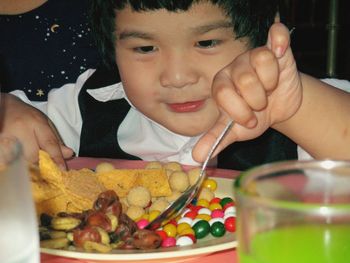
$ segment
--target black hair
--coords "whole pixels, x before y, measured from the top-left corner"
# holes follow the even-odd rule
[[[122,10],[129,6],[135,11],[142,11],[164,9],[174,12],[179,12],[189,10],[193,4],[201,2],[208,2],[218,6],[231,18],[236,38],[248,37],[249,41],[250,47],[256,47],[265,44],[267,37],[268,31],[273,22],[278,10],[278,0],[91,0],[91,13],[92,29],[98,46],[107,65],[113,65],[115,58],[114,38],[115,22],[115,10]]]

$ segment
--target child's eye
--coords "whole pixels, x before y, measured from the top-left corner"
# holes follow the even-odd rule
[[[222,42],[219,40],[204,40],[202,41],[198,41],[196,45],[201,48],[211,48],[216,46],[220,44]]]
[[[150,53],[156,51],[156,47],[154,46],[140,46],[142,47],[137,47],[133,49],[136,51],[136,52],[145,54]]]

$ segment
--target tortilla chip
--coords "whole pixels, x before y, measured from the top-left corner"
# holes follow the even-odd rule
[[[137,178],[138,174],[137,170],[119,169],[109,171],[105,172],[97,173],[98,176],[98,180],[103,184],[105,188],[110,190],[114,190],[120,198],[126,196],[131,188],[134,186]]]
[[[82,212],[82,210],[76,207],[72,201],[70,200],[66,194],[62,194],[60,195],[50,199],[48,199],[39,203],[36,203],[36,211],[38,215],[45,213],[49,215],[54,216],[58,214],[56,213],[62,212],[73,213],[78,212]]]
[[[96,173],[89,169],[82,169],[80,170],[71,170],[62,173],[62,177],[64,185],[63,191],[67,195],[69,200],[73,203],[76,208],[83,210],[87,210],[92,208],[94,202],[97,198],[100,193],[105,191],[106,189],[99,181]]]
[[[100,193],[105,191],[106,189],[99,181],[96,173],[89,169],[83,169],[79,170],[71,170],[62,173],[62,175],[64,186],[64,190],[68,195],[72,194],[77,195],[84,199],[85,198],[94,201]]]
[[[41,177],[45,180],[51,184],[55,185],[56,187],[61,188],[63,187],[62,176],[62,172],[54,162],[51,158],[49,154],[45,151],[39,150],[39,166]]]
[[[41,177],[39,167],[33,165],[29,165],[28,169],[29,171],[31,182],[31,186],[33,198],[36,203],[38,203],[48,199],[50,199],[59,195],[63,193],[62,192],[61,190],[55,186],[49,183]]]
[[[136,185],[146,187],[150,192],[152,197],[170,196],[172,193],[172,191],[169,184],[167,174],[165,169],[149,169],[145,170],[139,170]]]

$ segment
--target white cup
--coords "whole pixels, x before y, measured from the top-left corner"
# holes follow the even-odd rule
[[[23,158],[21,144],[14,138],[0,135],[0,263],[37,263],[40,261],[39,242],[39,235],[34,204],[31,191],[30,183],[27,166]]]

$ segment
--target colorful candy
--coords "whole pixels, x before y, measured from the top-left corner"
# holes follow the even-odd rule
[[[162,237],[162,247],[184,246],[191,245],[197,242],[197,239],[203,239],[209,234],[217,238],[224,236],[226,232],[236,232],[235,221],[236,212],[233,199],[229,197],[220,198],[215,196],[214,192],[217,188],[217,182],[212,179],[206,179],[203,184],[203,191],[204,187],[207,190],[201,192],[198,200],[194,199],[184,210],[178,217],[168,221],[163,227],[157,230],[158,235]],[[147,224],[158,216],[160,212],[159,210],[153,210],[148,214],[144,214],[138,219],[137,224],[139,228],[144,228]]]
[[[195,233],[195,237],[198,239],[199,239],[203,238],[209,234],[210,230],[210,224],[205,220],[201,220],[192,226],[194,227],[192,227]]]
[[[224,224],[218,221],[219,222],[215,222],[211,225],[210,229],[210,233],[215,237],[220,237],[224,235],[226,231],[225,226]]]

